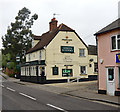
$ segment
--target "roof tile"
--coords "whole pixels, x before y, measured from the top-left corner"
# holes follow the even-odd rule
[[[38,40],[40,40],[35,46],[27,51],[27,54],[33,52],[44,48],[44,46],[47,46],[59,31],[74,31],[74,30],[64,24],[60,24],[57,28],[51,31],[49,31],[45,33],[40,36],[37,36],[33,35],[33,39]]]
[[[113,22],[99,31],[93,35],[103,34],[102,33],[108,32],[112,30],[117,29],[119,28],[120,30],[120,18],[119,18]]]

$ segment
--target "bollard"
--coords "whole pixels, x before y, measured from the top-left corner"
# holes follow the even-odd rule
[[[67,80],[68,84],[70,81],[69,77]]]
[[[79,78],[77,76],[77,82],[79,82]]]

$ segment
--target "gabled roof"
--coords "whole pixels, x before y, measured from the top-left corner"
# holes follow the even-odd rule
[[[120,29],[120,18],[119,18],[113,22],[99,31],[93,35],[96,35],[108,32],[116,29]]]
[[[36,40],[40,40],[35,46],[27,51],[27,55],[29,53],[31,53],[35,51],[40,50],[44,48],[44,46],[47,46],[57,34],[59,31],[69,31],[77,33],[76,34],[86,47],[87,47],[87,46],[77,34],[78,33],[74,32],[76,31],[71,28],[62,23],[63,24],[61,24],[55,29],[51,31],[49,31],[45,33],[40,36],[35,36],[35,34],[33,38]]]
[[[76,31],[66,25],[62,23],[63,24],[60,24],[58,28],[60,32],[61,31]]]
[[[31,37],[35,40],[41,40],[40,36],[41,38],[41,36],[34,35]]]

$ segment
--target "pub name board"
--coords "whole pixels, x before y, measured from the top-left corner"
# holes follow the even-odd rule
[[[72,46],[61,46],[61,52],[64,53],[74,53],[74,47]]]
[[[116,63],[120,63],[120,53],[117,53],[116,56]]]

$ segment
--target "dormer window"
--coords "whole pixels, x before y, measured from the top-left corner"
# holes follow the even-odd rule
[[[111,50],[120,50],[120,35],[114,35],[116,36],[112,36],[111,39]]]

